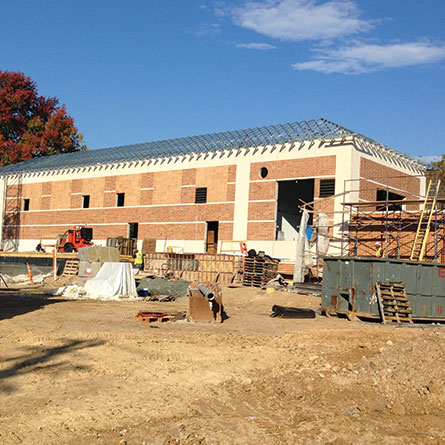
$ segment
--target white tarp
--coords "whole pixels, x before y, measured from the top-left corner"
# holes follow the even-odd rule
[[[137,297],[136,283],[135,282],[134,275],[131,263],[119,263],[105,262],[95,277],[88,280],[84,286],[85,290],[90,298],[103,299],[118,299],[122,296],[133,298]]]
[[[305,271],[307,267],[306,263],[306,259],[307,253],[309,249],[309,245],[306,234],[306,230],[309,217],[309,214],[305,208],[301,217],[301,218],[297,241],[296,259],[294,268],[293,281],[295,283],[303,283],[304,281]],[[309,261],[312,261],[311,257]]]

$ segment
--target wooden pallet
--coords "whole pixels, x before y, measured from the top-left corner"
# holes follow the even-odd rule
[[[406,294],[406,289],[404,284],[396,283],[388,283],[378,282],[376,284],[377,296],[383,323],[386,324],[413,324],[412,316],[412,312],[409,301]]]
[[[271,280],[276,277],[278,269],[278,262],[276,262],[267,258],[260,258],[256,257],[252,258],[247,257],[244,259],[243,276],[243,283],[245,286],[256,287],[265,287],[267,283]]]
[[[79,261],[77,260],[66,260],[62,276],[74,276],[78,274],[79,268]]]
[[[176,317],[163,314],[142,314],[140,313],[135,315],[135,320],[138,321],[150,323],[154,322],[159,323],[168,322],[172,322],[176,319],[174,318]]]

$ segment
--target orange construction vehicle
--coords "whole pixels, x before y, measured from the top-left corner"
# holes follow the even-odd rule
[[[73,230],[67,230],[63,235],[59,235],[57,241],[57,252],[71,252],[76,251],[76,253],[79,248],[93,245],[92,244],[93,230],[85,226],[75,226]]]

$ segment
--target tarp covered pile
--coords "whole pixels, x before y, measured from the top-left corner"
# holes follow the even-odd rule
[[[70,298],[81,298],[107,300],[118,300],[123,297],[134,298],[138,298],[134,276],[131,263],[118,263],[108,262],[103,264],[101,268],[95,277],[88,280],[85,284],[83,288],[79,286],[66,286],[58,289],[53,293]]]

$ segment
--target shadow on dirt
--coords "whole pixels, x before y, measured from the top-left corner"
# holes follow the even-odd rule
[[[81,364],[64,361],[55,363],[47,363],[63,355],[84,349],[103,345],[106,342],[102,340],[67,340],[60,345],[48,348],[43,346],[39,347],[28,346],[24,348],[26,352],[21,355],[13,357],[0,357],[0,362],[4,363],[13,362],[10,366],[3,368],[0,372],[0,393],[10,393],[16,389],[15,385],[7,383],[7,379],[25,374],[34,373],[43,373],[50,372],[55,373],[76,370],[81,372],[89,368]]]
[[[66,300],[47,296],[43,294],[30,295],[24,296],[17,293],[6,293],[6,289],[1,289],[0,294],[0,320],[9,319],[19,315],[22,315],[37,310],[41,309],[46,306],[51,304],[65,302]],[[24,294],[27,291],[23,291]]]

